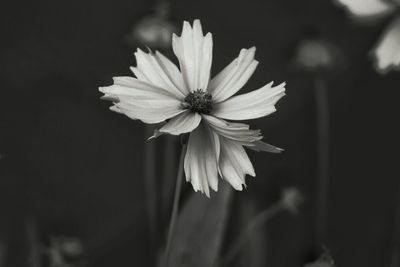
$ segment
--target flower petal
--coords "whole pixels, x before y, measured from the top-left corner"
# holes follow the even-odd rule
[[[338,4],[343,6],[353,15],[359,18],[370,18],[383,16],[393,11],[394,4],[390,3],[390,1],[378,0],[336,0]]]
[[[114,83],[113,85],[105,87],[99,87],[99,91],[105,94],[105,96],[110,97],[118,98],[120,96],[129,96],[148,99],[178,99],[168,91],[164,89],[147,83],[132,77],[113,77]]]
[[[137,67],[131,67],[131,69],[138,79],[144,82],[154,85],[158,87],[163,88],[168,91],[179,99],[183,99],[185,96],[184,89],[178,86],[181,86],[178,81],[179,81],[180,74],[177,76],[176,70],[172,67],[173,63],[166,58],[162,57],[159,52],[156,57],[153,53],[146,53],[139,49],[137,49],[137,52],[135,52]]]
[[[280,153],[284,151],[284,149],[282,149],[264,142],[260,141],[256,141],[252,144],[254,144],[254,146],[246,146],[249,148],[258,152],[260,151],[274,153]]]
[[[190,134],[188,144],[187,151],[185,156],[184,167],[186,176],[186,180],[191,182],[194,190],[203,192],[209,197],[210,195],[209,186],[215,191],[217,191],[218,179],[217,158],[214,146],[216,142],[212,133],[207,125],[202,123]]]
[[[158,130],[161,132],[168,133],[174,135],[181,135],[179,134],[190,132],[194,130],[199,125],[201,120],[201,116],[197,113],[189,111],[185,111],[185,112],[180,114],[173,118],[162,127]]]
[[[138,102],[135,104],[124,101],[119,102],[115,104],[112,110],[116,109],[118,113],[123,113],[127,116],[132,119],[138,119],[144,122],[144,123],[153,124],[162,122],[184,112],[185,110],[180,108],[180,103],[169,102],[165,101],[153,101],[144,103],[142,102]]]
[[[223,137],[220,137],[221,151],[219,163],[219,167],[222,178],[226,180],[237,190],[242,190],[245,183],[245,175],[248,174],[254,177],[255,173],[253,166],[247,154],[241,144]]]
[[[214,131],[219,135],[234,141],[242,143],[242,144],[252,146],[252,143],[261,139],[262,137],[259,130],[250,130],[248,125],[241,123],[231,123],[215,117],[208,115],[201,115],[207,123],[212,129]]]
[[[175,116],[185,111],[185,110],[181,108],[181,101],[176,98],[171,92],[131,77],[114,77],[114,85],[106,87],[100,87],[99,90],[104,93],[106,98],[116,102],[110,109],[115,112],[122,113],[133,119],[139,119],[146,123],[158,123]]]
[[[241,120],[252,119],[262,117],[268,115],[272,113],[276,110],[274,106],[281,97],[285,95],[285,83],[272,87],[273,82],[272,82],[259,89],[246,94],[239,95],[231,98],[223,102],[215,104],[212,111],[212,115],[222,118],[226,119],[237,120]]]
[[[391,24],[387,29],[381,38],[379,42],[373,52],[374,57],[376,62],[376,66],[378,70],[384,73],[392,69],[398,69],[400,66],[400,17],[397,17]]]
[[[253,47],[249,49],[242,49],[239,54],[238,58],[235,59],[216,76],[210,81],[210,84],[208,89],[211,93],[213,97],[213,101],[217,103],[226,100],[240,90],[249,79],[254,72],[259,62],[254,59],[256,49],[257,48]]]
[[[183,79],[189,91],[193,91],[197,89],[205,89],[208,87],[212,58],[212,47],[213,45],[211,33],[207,33],[204,37],[201,25],[199,20],[195,20],[192,28],[188,22],[184,21],[182,33],[180,37],[173,35],[173,50],[179,61]]]
[[[156,58],[160,65],[164,70],[166,74],[177,88],[186,96],[189,92],[186,87],[184,83],[182,75],[180,71],[177,66],[166,57],[162,54],[160,52],[156,51],[154,57]]]

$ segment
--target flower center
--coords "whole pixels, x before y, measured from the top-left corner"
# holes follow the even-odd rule
[[[183,107],[189,109],[194,112],[208,114],[211,112],[212,108],[212,96],[210,93],[206,92],[201,89],[197,89],[186,96],[183,103],[182,104]]]

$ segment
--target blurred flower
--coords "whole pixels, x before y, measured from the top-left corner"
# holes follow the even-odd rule
[[[142,19],[133,30],[132,34],[135,40],[144,45],[157,48],[164,49],[170,48],[171,42],[171,37],[173,32],[175,32],[175,26],[173,23],[162,18],[150,16]]]
[[[294,55],[293,62],[295,66],[303,70],[308,71],[316,71],[328,69],[332,69],[340,63],[342,56],[338,49],[332,44],[326,41],[313,38],[315,39],[305,39],[300,42],[297,47]]]
[[[299,207],[302,203],[304,199],[302,194],[297,188],[293,187],[291,187],[283,189],[281,199],[281,203],[283,207],[287,210],[292,213],[297,213]]]
[[[306,40],[302,42],[298,48],[297,58],[297,62],[303,66],[307,69],[314,69],[322,67],[328,66],[332,63],[332,58],[328,48],[320,42],[312,40]]]
[[[383,33],[380,39],[372,51],[372,55],[375,61],[375,66],[379,72],[385,73],[393,69],[400,69],[400,17],[399,13],[400,7],[400,0],[386,0],[388,1],[380,0],[336,0],[340,5],[344,6],[355,19],[364,20],[371,20],[392,15],[393,20]]]
[[[169,6],[167,2],[161,2],[156,6],[156,10],[155,14],[147,16],[142,19],[134,26],[130,32],[127,37],[127,41],[131,44],[139,44],[147,46],[151,48],[164,49],[169,49],[171,46],[172,38],[172,34],[176,32],[177,28],[175,24],[168,19],[169,11]]]
[[[325,250],[317,260],[311,263],[306,264],[304,267],[335,267],[335,264],[333,259],[329,252],[330,251]]]
[[[73,237],[55,236],[57,237],[52,237],[50,243],[50,247],[46,251],[49,258],[49,265],[52,267],[73,267],[82,266],[83,262],[82,261],[82,257],[84,252],[83,250],[83,246],[81,242],[78,238]]]
[[[235,59],[214,78],[210,80],[210,71],[212,60],[212,48],[213,44],[211,33],[203,34],[201,25],[199,20],[195,20],[192,27],[188,22],[184,22],[181,37],[173,35],[172,46],[180,64],[180,70],[168,59],[159,52],[151,53],[146,53],[138,49],[135,54],[137,63],[137,67],[130,68],[137,78],[127,77],[114,77],[114,84],[107,87],[102,87],[98,90],[104,93],[106,98],[114,100],[114,105],[109,109],[124,114],[132,119],[138,119],[146,123],[153,124],[167,122],[155,133],[154,137],[164,133],[175,135],[190,133],[184,164],[186,179],[191,182],[195,191],[200,191],[210,196],[209,186],[216,192],[218,188],[218,174],[227,181],[237,190],[242,190],[246,174],[255,176],[254,169],[245,151],[243,146],[259,151],[278,153],[283,150],[261,141],[262,137],[259,130],[250,130],[248,124],[229,122],[223,119],[234,120],[243,120],[259,118],[271,114],[276,110],[274,105],[285,93],[284,83],[274,87],[272,82],[255,91],[245,94],[234,96],[246,83],[258,65],[258,61],[254,59],[255,47],[241,50],[239,56]]]

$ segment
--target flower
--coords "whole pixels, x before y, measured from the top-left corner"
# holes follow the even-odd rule
[[[351,15],[357,19],[370,20],[388,16],[393,16],[392,22],[391,22],[382,35],[380,39],[372,51],[372,55],[375,61],[375,67],[380,72],[385,73],[391,70],[398,69],[400,68],[400,13],[399,15],[400,7],[400,1],[398,0],[342,0],[334,0],[339,4],[345,7]]]
[[[130,68],[136,77],[113,77],[114,84],[107,87],[100,87],[100,91],[105,94],[105,98],[112,100],[115,104],[109,109],[124,114],[132,119],[137,119],[149,124],[166,123],[151,137],[156,137],[164,133],[175,135],[190,133],[184,163],[184,169],[187,181],[191,182],[194,190],[203,192],[210,197],[210,186],[214,191],[218,191],[218,174],[238,191],[244,189],[246,173],[255,177],[255,171],[244,147],[259,151],[279,153],[281,149],[261,141],[262,137],[259,130],[251,130],[247,124],[227,121],[225,120],[243,120],[259,118],[271,114],[276,110],[274,105],[285,93],[285,82],[274,87],[272,82],[253,92],[234,96],[246,83],[259,63],[254,58],[256,47],[241,50],[238,57],[212,79],[210,79],[210,70],[212,62],[212,48],[213,44],[211,32],[203,35],[200,20],[195,20],[192,27],[188,22],[184,21],[181,37],[173,35],[172,44],[174,53],[179,61],[180,69],[158,51],[146,53],[139,49],[135,53],[137,66]]]
[[[312,72],[330,69],[333,69],[339,63],[341,54],[334,44],[328,42],[324,40],[314,38],[312,39],[304,39],[298,44],[294,58],[294,62],[295,66],[302,70]]]
[[[133,45],[139,43],[142,45],[152,48],[167,49],[171,48],[172,38],[172,34],[178,30],[175,24],[169,20],[170,10],[170,4],[165,1],[158,2],[155,8],[155,13],[147,16],[138,21],[132,28],[130,32],[127,36],[127,40],[129,44]]]
[[[281,203],[283,208],[284,208],[295,215],[298,211],[299,207],[302,203],[304,200],[304,198],[302,194],[297,188],[293,187],[283,188],[281,195]]]

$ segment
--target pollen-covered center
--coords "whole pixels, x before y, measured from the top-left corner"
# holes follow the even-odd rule
[[[197,89],[186,96],[183,103],[183,107],[189,109],[194,112],[206,114],[210,113],[212,109],[212,96],[210,93],[206,92],[201,89]]]

